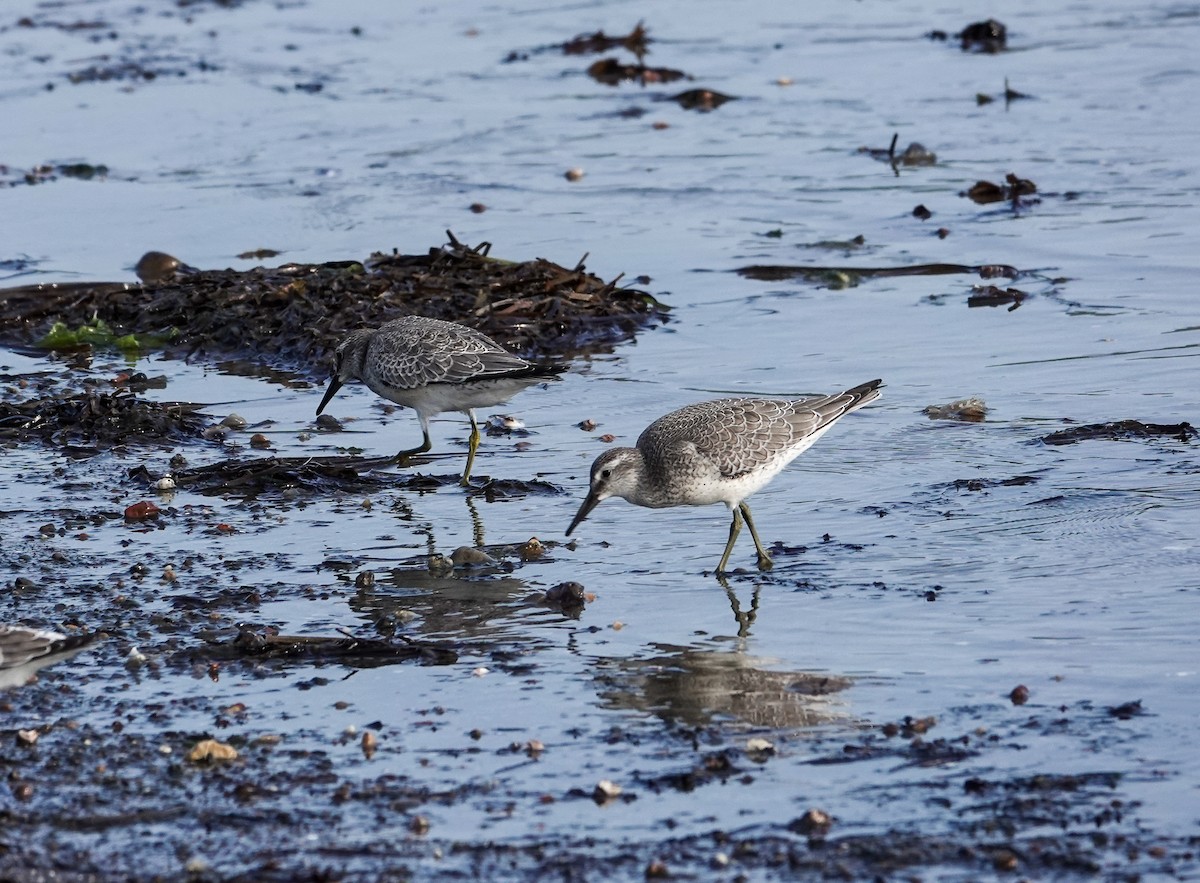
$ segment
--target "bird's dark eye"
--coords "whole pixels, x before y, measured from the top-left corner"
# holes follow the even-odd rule
[[[605,468],[600,471],[600,477],[603,479],[608,479],[611,474],[611,469]]]

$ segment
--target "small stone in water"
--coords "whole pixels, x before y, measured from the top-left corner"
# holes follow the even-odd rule
[[[221,421],[220,425],[235,430],[243,430],[248,425],[246,419],[235,413],[231,413]]]
[[[343,431],[343,424],[336,418],[329,414],[322,414],[316,418],[315,423],[316,427],[322,431]]]
[[[483,566],[495,564],[495,560],[484,551],[470,547],[462,546],[455,549],[451,554],[450,558],[454,566]]]
[[[492,430],[507,431],[521,430],[525,429],[525,424],[519,419],[515,417],[507,415],[494,414],[488,416],[487,427]]]
[[[594,789],[592,796],[594,801],[598,803],[603,803],[615,798],[621,794],[622,790],[621,786],[609,780],[602,780],[597,783]]]
[[[953,401],[944,405],[929,405],[922,412],[932,420],[950,420],[962,422],[981,422],[985,419],[988,409],[983,400],[977,397],[973,397]]]

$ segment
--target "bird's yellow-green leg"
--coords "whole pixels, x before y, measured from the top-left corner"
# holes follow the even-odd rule
[[[407,461],[411,456],[428,452],[432,447],[430,435],[427,426],[423,426],[423,443],[418,447],[413,449],[400,451],[395,457],[395,461],[400,465],[408,465]]]
[[[732,508],[732,519],[727,543],[716,572],[719,575],[726,572],[726,567],[739,532],[741,527],[742,518],[739,507]]]
[[[474,416],[473,411],[467,411],[471,426],[471,433],[469,437],[469,450],[468,457],[464,473],[461,479],[460,484],[465,487],[469,485],[469,478],[475,457],[476,452],[480,444],[481,436]]]
[[[756,547],[758,555],[758,566],[760,570],[770,570],[773,566],[773,561],[765,550],[762,544],[754,524],[748,505],[743,501],[739,506]]]

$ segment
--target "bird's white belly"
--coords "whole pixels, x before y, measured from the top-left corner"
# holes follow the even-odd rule
[[[533,379],[519,379],[500,378],[493,380],[477,380],[464,383],[436,383],[409,389],[404,389],[378,384],[368,384],[373,392],[395,403],[430,415],[450,411],[463,411],[502,404],[514,395],[537,381]]]

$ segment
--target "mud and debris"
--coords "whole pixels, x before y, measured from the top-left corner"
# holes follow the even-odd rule
[[[643,329],[667,321],[667,308],[646,291],[618,286],[619,278],[605,282],[587,271],[583,261],[569,268],[541,258],[517,263],[489,257],[490,243],[467,247],[450,235],[450,242],[425,254],[376,253],[367,260],[285,265],[269,268],[182,271],[184,265],[160,258],[153,262],[158,282],[27,285],[0,290],[0,342],[27,346],[43,338],[56,322],[72,327],[100,319],[118,336],[152,334],[165,341],[163,348],[168,355],[193,359],[254,354],[257,360],[319,380],[328,375],[328,356],[348,331],[412,314],[442,318],[475,327],[526,358],[561,358],[606,350]]]
[[[1193,425],[1187,421],[1174,424],[1145,423],[1138,420],[1129,419],[1096,424],[1080,425],[1048,434],[1036,440],[1043,444],[1055,446],[1074,444],[1084,441],[1097,440],[1123,441],[1128,440],[1148,440],[1152,439],[1173,440],[1185,443],[1195,441],[1200,435]]]

